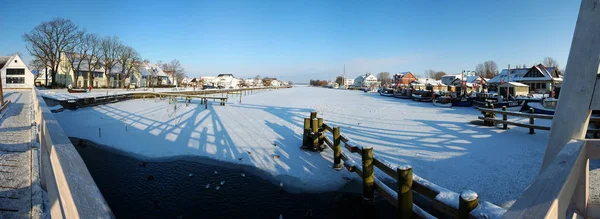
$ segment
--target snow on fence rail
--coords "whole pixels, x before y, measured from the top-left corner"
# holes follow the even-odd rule
[[[37,88],[33,88],[32,93],[33,97],[34,119],[37,131],[36,136],[39,141],[40,146],[41,172],[41,185],[48,193],[50,212],[51,218],[115,218],[111,210],[97,187],[84,162],[72,144],[54,116],[42,98]]]
[[[540,119],[553,120],[554,116],[552,115],[538,114],[534,114],[532,109],[529,110],[529,113],[515,112],[507,111],[505,106],[500,110],[493,109],[493,104],[491,109],[485,108],[477,108],[484,116],[479,116],[478,118],[484,121],[484,125],[491,126],[496,126],[496,122],[502,124],[502,129],[508,129],[508,125],[511,125],[520,127],[529,128],[529,134],[535,134],[535,129],[544,130],[550,130],[551,127],[545,126],[535,125],[535,119]],[[529,118],[529,123],[527,124],[510,121],[508,121],[508,115],[518,117]],[[600,129],[593,129],[589,128],[586,133],[593,133],[595,138],[598,138],[600,135]],[[594,117],[590,118],[590,122],[600,125],[600,118]],[[496,119],[496,114],[502,115],[502,119]]]
[[[340,133],[340,127],[332,127],[323,122],[323,118],[317,118],[317,112],[311,112],[310,118],[304,118],[303,148],[315,151],[321,150],[324,144],[333,150],[334,160],[333,168],[340,170],[344,167],[350,172],[354,172],[363,179],[363,197],[372,203],[376,191],[398,209],[398,218],[410,218],[414,216],[422,218],[433,218],[431,214],[422,210],[419,206],[413,203],[413,191],[427,198],[432,204],[433,209],[446,216],[453,218],[500,218],[506,210],[488,202],[479,203],[477,193],[470,191],[465,191],[460,195],[426,180],[414,174],[411,166],[407,165],[400,166],[389,162],[380,157],[374,155],[372,147],[363,147]],[[389,187],[375,176],[374,167],[378,168],[387,175],[396,180],[397,191]],[[362,158],[360,165],[342,151],[341,142],[345,143],[344,147],[348,152],[360,154]],[[333,141],[324,134],[328,131],[332,133]]]

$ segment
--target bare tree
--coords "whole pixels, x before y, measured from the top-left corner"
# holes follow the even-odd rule
[[[551,57],[546,57],[545,59],[544,57],[543,64],[547,67],[553,67],[558,69],[559,68],[559,64],[556,60]]]
[[[343,80],[344,80],[342,76],[337,76],[335,81],[338,85],[342,86],[343,84]]]
[[[122,44],[116,36],[112,37],[109,36],[102,39],[100,44],[101,44],[100,56],[103,64],[104,70],[104,74],[106,78],[106,85],[110,87],[110,80],[112,73],[113,68],[117,65],[119,57],[119,51],[122,46]]]
[[[56,85],[56,74],[61,62],[61,53],[71,46],[83,32],[78,29],[80,28],[70,20],[61,18],[56,18],[50,21],[43,22],[35,27],[33,30],[28,33],[23,34],[23,39],[25,40],[27,49],[34,58],[47,61],[52,70],[51,76],[53,85]]]
[[[34,59],[29,62],[28,67],[32,70],[34,70],[38,72],[34,77],[34,81],[37,80],[40,75],[41,70],[43,70],[46,66],[46,64],[42,61],[39,59]]]
[[[447,74],[443,71],[439,71],[435,73],[433,78],[436,80],[441,80],[441,78],[445,75]]]
[[[492,78],[496,76],[499,73],[497,65],[495,62],[490,60],[483,63],[478,64],[476,67],[476,73],[480,76],[484,77],[485,78]]]
[[[425,77],[430,78],[434,78],[435,76],[436,71],[432,69],[427,69],[429,70],[425,70]]]
[[[169,72],[167,73],[172,76],[173,82],[173,83],[177,82],[181,82],[181,81],[185,76],[185,71],[181,64],[180,64],[179,60],[175,59],[169,63],[165,63],[163,69],[165,72]]]
[[[391,79],[390,74],[389,72],[381,72],[377,74],[377,78],[380,82],[381,80],[381,84],[389,84],[391,83]]]
[[[73,83],[76,83],[79,77],[79,71],[80,73],[82,63],[87,59],[89,48],[87,43],[89,35],[87,33],[79,35],[75,38],[72,44],[67,47],[63,54],[65,55],[67,62],[63,66],[68,72],[72,71],[73,73],[73,79],[74,79]],[[66,74],[68,77],[68,73]]]
[[[118,50],[118,58],[117,62],[121,67],[120,77],[121,83],[121,88],[123,88],[125,84],[125,79],[130,78],[134,71],[139,68],[142,60],[138,52],[133,48],[129,46],[121,46]]]
[[[99,36],[95,34],[86,34],[85,40],[84,42],[85,46],[87,49],[87,55],[85,56],[85,60],[87,63],[87,71],[89,75],[88,78],[90,87],[91,86],[93,86],[93,81],[94,77],[93,72],[100,68],[102,64],[100,60],[100,53],[102,48],[101,44],[101,40]]]

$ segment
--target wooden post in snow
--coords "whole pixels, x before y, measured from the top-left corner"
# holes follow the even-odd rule
[[[398,212],[398,218],[411,218],[413,215],[412,207],[413,203],[413,196],[411,188],[413,183],[413,174],[412,167],[408,165],[405,165],[397,168],[398,177],[397,181],[398,193],[398,204],[397,208]]]
[[[503,114],[503,121],[506,122],[507,120],[507,114]],[[507,123],[503,123],[503,129],[506,129],[504,130],[508,129],[507,125],[508,127]],[[506,113],[507,109],[506,105],[505,107],[504,105],[502,108],[502,111]]]
[[[547,167],[567,143],[572,139],[583,139],[586,133],[591,110],[585,106],[590,106],[593,96],[600,60],[600,15],[599,4],[598,0],[582,0],[566,67],[564,80],[561,86],[561,94],[556,108],[548,142],[545,153],[540,173]]]
[[[463,192],[462,192],[459,198],[459,200],[458,219],[469,219],[470,217],[470,212],[478,206],[478,194],[472,191],[468,190]]]
[[[534,128],[532,127],[534,124],[534,119],[535,118],[531,117],[529,119],[529,124],[531,125],[529,129],[529,134],[535,134]],[[530,108],[528,113],[531,114],[535,113],[534,112],[534,109],[532,108]]]
[[[305,148],[310,144],[308,142],[309,138],[309,133],[311,132],[310,128],[311,124],[311,122],[310,118],[304,118],[304,125],[303,140],[302,147]]]
[[[342,163],[341,162],[341,137],[340,128],[339,126],[335,126],[334,128],[333,126],[333,147],[334,163],[333,168],[337,170],[341,170],[343,167]]]
[[[320,138],[318,135],[319,132],[318,119],[317,120],[316,118],[311,120],[311,128],[312,136],[315,137],[311,140],[313,140],[312,144],[313,148],[313,150],[317,151],[320,145]]]
[[[374,167],[373,162],[374,158],[373,149],[374,148],[371,147],[367,148],[362,148],[362,167],[363,189],[363,199],[369,203],[373,203],[374,197]]]

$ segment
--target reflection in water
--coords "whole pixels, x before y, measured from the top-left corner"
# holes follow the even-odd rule
[[[257,175],[254,169],[253,174],[245,171],[249,168],[234,168],[226,167],[231,165],[216,161],[210,164],[181,160],[156,162],[152,161],[145,161],[108,150],[103,146],[98,146],[89,141],[72,138],[73,143],[81,155],[100,190],[117,218],[277,218],[281,215],[286,218],[396,218],[395,208],[383,199],[377,198],[375,206],[363,205],[360,193],[335,192],[294,194],[286,192],[284,187],[272,183]],[[355,189],[352,191],[361,191],[360,186]]]

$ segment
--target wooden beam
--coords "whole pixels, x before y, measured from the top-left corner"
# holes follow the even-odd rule
[[[503,216],[503,218],[566,218],[567,208],[571,206],[570,202],[574,194],[576,194],[576,188],[581,175],[588,171],[585,164],[588,160],[586,151],[584,147],[585,141],[572,140],[565,146],[550,164],[536,179],[514,204],[508,210]]]
[[[562,84],[560,97],[557,106],[548,143],[546,149],[540,173],[548,167],[566,144],[572,139],[580,139],[585,137],[586,132],[591,112],[589,107],[591,103],[598,73],[598,69],[600,65],[600,30],[600,0],[582,0],[566,67],[564,80]]]

